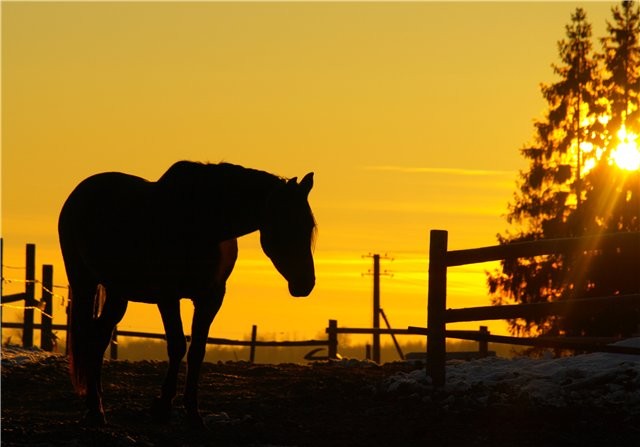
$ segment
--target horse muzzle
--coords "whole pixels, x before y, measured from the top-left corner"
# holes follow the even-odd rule
[[[307,284],[301,284],[289,282],[288,286],[290,294],[294,297],[307,297],[312,291],[315,285],[315,278]]]

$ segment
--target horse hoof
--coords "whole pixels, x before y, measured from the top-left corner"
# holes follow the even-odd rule
[[[190,429],[199,431],[206,430],[206,427],[201,416],[200,415],[196,413],[197,414],[188,414],[187,417],[187,424]]]
[[[81,421],[83,425],[90,427],[102,427],[106,425],[106,419],[104,413],[100,411],[89,410]]]
[[[169,422],[171,415],[171,411],[172,407],[171,402],[160,398],[155,398],[152,404],[151,409],[151,415],[153,422],[163,424]]]

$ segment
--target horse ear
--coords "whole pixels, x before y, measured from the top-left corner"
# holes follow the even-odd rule
[[[297,177],[292,177],[294,178],[289,179],[286,184],[290,187],[293,186],[297,185]]]
[[[301,180],[300,185],[301,189],[305,195],[308,195],[313,186],[313,179],[314,173],[312,172],[304,176],[305,177]]]

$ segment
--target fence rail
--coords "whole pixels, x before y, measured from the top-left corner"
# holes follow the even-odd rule
[[[55,337],[52,331],[54,327],[52,314],[53,304],[53,265],[44,264],[42,268],[42,280],[38,281],[35,276],[36,266],[36,244],[26,244],[25,261],[25,276],[24,283],[25,291],[18,293],[0,296],[2,306],[17,302],[24,301],[24,306],[19,306],[24,310],[22,327],[23,331],[22,338],[24,348],[33,346],[33,334],[35,327],[41,330],[41,348],[48,351],[52,351],[55,343]],[[34,310],[39,310],[42,322],[38,325],[34,323]],[[42,293],[40,301],[36,300],[35,293],[37,283],[41,285]],[[3,259],[3,239],[0,237],[0,266]],[[0,327],[11,327],[11,323],[2,322],[2,314],[0,314]],[[3,275],[2,280],[6,281]]]
[[[630,245],[635,244],[640,246],[640,232],[622,232],[571,238],[543,239],[470,249],[454,250],[446,252],[445,264],[449,267],[524,257],[531,257],[552,254],[580,251],[588,251],[609,246]],[[432,234],[440,232],[447,232],[442,230],[433,230]]]
[[[456,330],[446,330],[445,333],[446,338],[478,341],[479,342],[504,344],[535,347],[550,348],[571,349],[595,352],[603,352],[636,355],[640,355],[640,348],[614,345],[611,344],[621,340],[616,337],[589,337],[588,339],[584,337],[520,337],[497,335],[491,334],[486,331]],[[429,336],[429,332],[428,328],[416,327],[409,327],[409,330],[412,334]]]
[[[619,246],[636,247],[640,260],[640,232],[630,232],[571,238],[540,240],[461,250],[448,250],[448,232],[443,230],[431,230],[430,237],[428,299],[427,309],[428,315],[427,328],[411,328],[411,330],[427,335],[427,368],[435,386],[442,386],[445,382],[446,338],[454,336],[454,332],[446,330],[446,324],[455,322],[521,318],[532,318],[553,315],[565,315],[579,308],[581,312],[596,312],[615,303],[618,306],[640,306],[640,294],[632,294],[620,296],[588,298],[578,300],[543,303],[480,307],[457,309],[447,309],[447,271],[448,267],[522,257],[530,257],[558,253],[582,252]],[[483,334],[478,336],[487,341],[519,345],[639,354],[640,349],[608,345],[586,340],[582,341],[563,338],[522,338]],[[456,334],[468,339],[475,336],[470,332]]]
[[[212,345],[250,347],[250,353],[249,362],[254,363],[255,361],[256,347],[317,347],[315,346],[329,347],[330,340],[307,340],[285,341],[266,341],[257,339],[257,325],[252,326],[252,335],[250,340],[238,340],[223,338],[208,337],[206,343]],[[166,334],[120,330],[116,328],[113,334],[110,350],[110,355],[111,359],[117,359],[118,355],[118,345],[117,340],[121,337],[130,337],[162,340],[166,340]],[[189,343],[191,338],[188,334],[186,339]]]
[[[552,315],[566,316],[571,313],[586,312],[594,312],[605,309],[613,304],[622,306],[631,304],[640,303],[640,294],[628,294],[603,297],[585,298],[566,301],[521,304],[515,305],[487,306],[470,308],[448,309],[445,315],[446,323],[456,322],[526,318],[532,319]]]

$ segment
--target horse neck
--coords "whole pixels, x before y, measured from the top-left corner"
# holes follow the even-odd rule
[[[267,202],[274,189],[283,184],[283,180],[273,175],[260,171],[245,169],[241,175],[228,176],[225,182],[225,189],[227,193],[223,202],[222,217],[224,221],[222,227],[222,236],[223,240],[236,238],[259,230],[266,210]]]

